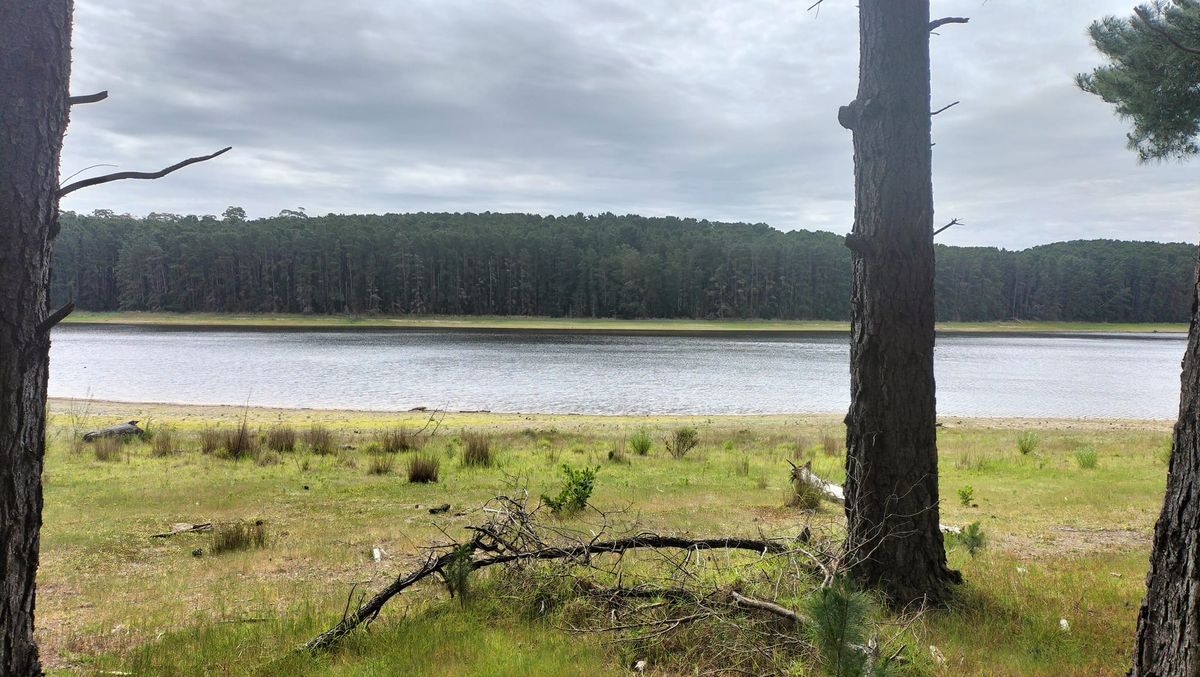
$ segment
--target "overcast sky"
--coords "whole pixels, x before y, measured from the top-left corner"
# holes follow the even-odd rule
[[[440,211],[604,212],[673,215],[847,233],[852,219],[853,182],[850,135],[836,123],[836,108],[854,98],[857,76],[857,20],[854,0],[826,0],[819,14],[805,11],[809,0],[375,0],[197,0],[170,2],[76,0],[73,94],[109,89],[109,101],[75,108],[63,160],[64,176],[99,162],[149,171],[232,144],[233,152],[155,183],[127,181],[80,191],[64,199],[65,209],[219,214],[229,205],[242,205],[253,218],[303,206],[309,213]],[[1014,248],[1080,237],[1195,242],[1200,214],[1200,163],[1145,166],[1125,146],[1125,126],[1105,103],[1074,88],[1073,75],[1100,63],[1084,32],[1089,22],[1106,14],[1128,15],[1137,0],[933,0],[933,14],[970,16],[969,26],[948,26],[932,37],[934,106],[963,101],[934,120],[937,222],[957,217],[967,224],[938,236],[941,242]]]

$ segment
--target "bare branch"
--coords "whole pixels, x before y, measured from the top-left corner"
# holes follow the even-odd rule
[[[68,99],[69,105],[86,104],[99,102],[105,100],[108,96],[108,91],[104,90],[93,94],[88,95],[72,96]]]
[[[945,17],[930,22],[928,30],[931,32],[944,25],[949,24],[965,24],[969,22],[969,18],[965,17]]]
[[[949,222],[945,225],[937,229],[933,233],[933,237],[948,229],[954,226],[964,224],[958,218],[954,218]]]
[[[935,116],[961,103],[960,101],[956,101],[943,107],[935,111],[931,112],[930,116]]]
[[[1135,13],[1144,25],[1167,40],[1173,46],[1177,49],[1189,54],[1200,56],[1200,49],[1190,47],[1182,44],[1168,31],[1154,22],[1145,8],[1140,6],[1134,9]]]
[[[66,185],[59,189],[58,196],[61,197],[80,189],[114,181],[129,179],[158,179],[187,166],[212,159],[232,149],[232,147],[227,147],[209,155],[190,158],[156,172],[121,172],[90,178]]]
[[[69,315],[75,308],[74,302],[69,302],[51,313],[35,328],[36,334],[45,334]]]
[[[805,625],[808,620],[796,612],[773,602],[751,598],[742,595],[736,591],[731,591],[730,595],[738,605],[765,611],[789,620],[798,625]]]

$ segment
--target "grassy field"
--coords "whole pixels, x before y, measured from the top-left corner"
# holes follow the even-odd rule
[[[383,328],[408,329],[518,330],[613,333],[644,333],[648,334],[765,332],[769,333],[848,332],[848,323],[824,321],[718,320],[678,320],[668,319],[642,320],[477,316],[337,316],[257,314],[110,312],[90,312],[78,311],[68,317],[66,322],[80,324],[134,324],[168,326],[271,328]],[[1187,332],[1187,324],[1133,324],[1050,322],[952,322],[938,324],[940,331],[961,332],[1045,333],[1049,332]]]
[[[699,535],[792,536],[807,522],[838,523],[841,507],[827,504],[814,516],[785,506],[790,460],[811,459],[819,475],[841,482],[840,425],[836,417],[624,417],[449,414],[422,451],[440,459],[440,482],[411,485],[403,468],[414,452],[400,452],[389,472],[373,475],[371,443],[380,430],[424,425],[429,415],[52,401],[38,598],[38,634],[47,666],[64,673],[209,674],[616,675],[642,654],[609,634],[571,632],[567,610],[537,618],[521,611],[521,597],[501,574],[480,577],[481,594],[465,605],[447,601],[440,584],[430,582],[394,600],[369,628],[328,653],[310,655],[295,648],[340,618],[352,586],[372,591],[418,564],[422,546],[464,536],[463,527],[479,518],[473,510],[521,477],[533,495],[557,490],[563,464],[600,467],[592,503],[606,510],[620,509],[645,530]],[[1104,675],[1123,673],[1128,659],[1152,533],[1164,486],[1170,429],[1167,422],[946,419],[940,431],[942,516],[948,524],[981,523],[988,545],[974,557],[958,546],[949,555],[967,579],[950,610],[925,613],[896,634],[912,656],[909,674]],[[260,451],[238,461],[200,452],[201,431],[217,425],[232,429],[244,419],[251,428],[324,426],[336,434],[330,453]],[[266,547],[214,554],[211,533],[152,538],[176,522],[264,521]],[[112,449],[72,441],[84,429],[135,417],[159,436],[171,429],[180,443],[156,456],[152,442],[138,442]],[[497,463],[491,468],[464,467],[462,435],[470,430],[488,434]],[[666,455],[661,439],[679,425],[697,428],[701,445],[681,460]],[[655,441],[649,455],[610,461],[608,452],[644,427]],[[1017,436],[1036,430],[1035,449],[1020,453]],[[431,516],[428,507],[450,502],[450,512]],[[934,661],[929,646],[936,646],[946,662]],[[816,674],[797,664],[793,674]],[[957,495],[970,486],[969,502]]]

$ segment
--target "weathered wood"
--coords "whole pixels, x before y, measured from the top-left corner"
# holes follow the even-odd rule
[[[153,538],[166,538],[183,533],[206,532],[212,530],[213,526],[210,521],[205,523],[174,523],[170,525],[169,531],[152,534]]]
[[[137,425],[138,420],[130,420],[128,422],[117,424],[93,431],[89,431],[82,436],[83,441],[92,441],[99,438],[108,437],[144,436],[145,431]]]
[[[60,149],[68,120],[72,1],[68,0],[6,0],[0,3],[0,675],[33,675],[42,673],[34,636],[35,588],[43,498],[42,486],[49,337],[38,329],[49,313],[48,296],[52,243],[49,236],[57,220]]]
[[[748,550],[760,553],[778,553],[786,551],[786,546],[779,541],[728,537],[724,538],[692,539],[682,537],[651,534],[640,534],[630,537],[558,547],[547,547],[529,551],[503,554],[477,559],[472,562],[472,569],[476,570],[496,565],[529,560],[584,559],[597,554],[619,553],[638,548],[673,548],[689,550],[730,549]],[[304,647],[309,650],[320,650],[330,646],[362,624],[374,619],[390,599],[419,582],[442,571],[457,554],[453,550],[436,557],[432,557],[421,567],[395,580],[352,612],[348,612],[334,627],[312,639]]]
[[[840,485],[824,480],[811,471],[811,461],[802,466],[798,466],[788,461],[792,468],[792,479],[804,482],[819,489],[827,499],[840,504],[844,504],[844,488]],[[956,534],[961,533],[962,528],[957,526],[943,524],[939,524],[940,532]]]
[[[1180,405],[1174,431],[1167,483],[1162,509],[1156,527],[1145,596],[1139,611],[1131,677],[1162,677],[1178,675],[1200,675],[1200,529],[1200,443],[1200,267],[1194,279],[1192,314],[1187,347],[1182,364]]]
[[[851,308],[851,403],[847,417],[847,478],[844,490],[847,522],[846,555],[853,576],[866,585],[879,588],[898,606],[921,600],[940,601],[960,575],[948,568],[939,524],[934,373],[934,269],[928,0],[860,0],[860,64],[857,115],[839,115],[852,124],[855,170],[855,220],[850,238],[853,273]]]

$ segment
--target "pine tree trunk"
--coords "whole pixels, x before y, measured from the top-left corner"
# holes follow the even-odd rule
[[[860,82],[856,100],[839,111],[839,121],[853,132],[855,171],[855,223],[846,243],[853,255],[851,326],[851,405],[847,416],[846,545],[851,571],[860,582],[882,589],[897,605],[919,600],[940,601],[948,593],[947,584],[961,578],[948,568],[939,523],[934,369],[934,270],[930,103],[929,0],[860,0]]]
[[[47,315],[52,226],[56,223],[59,155],[68,115],[68,88],[72,3],[68,0],[6,0],[0,4],[0,528],[0,675],[41,674],[34,634],[35,585],[42,506],[41,476],[44,450],[45,410],[49,338],[38,326]]]
[[[1147,592],[1139,612],[1133,667],[1129,674],[1134,677],[1200,676],[1200,499],[1200,422],[1200,271],[1198,267],[1195,280],[1188,344],[1182,365],[1180,406],[1174,432],[1166,492],[1162,510],[1157,523],[1147,582]]]

